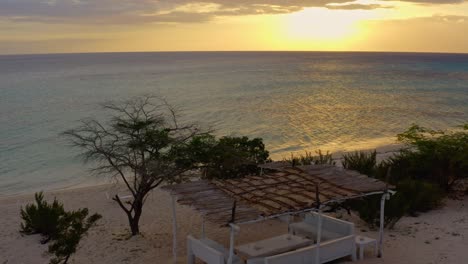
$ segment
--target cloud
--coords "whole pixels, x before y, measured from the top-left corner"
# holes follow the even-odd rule
[[[351,10],[355,9],[366,10],[381,8],[390,8],[391,6],[382,5],[377,2],[373,4],[362,4],[345,0],[0,0],[0,18],[18,22],[65,23],[97,23],[120,24],[151,23],[199,23],[208,21],[220,16],[256,15],[263,14],[284,14],[296,12],[309,7],[321,7],[330,9]],[[438,4],[455,3],[460,3],[465,0],[400,0],[405,2]]]
[[[58,38],[50,39],[28,40],[0,40],[0,48],[1,54],[22,54],[53,53],[66,53],[72,50],[75,52],[92,52],[99,44],[103,43],[108,46],[110,42],[116,42],[116,40],[108,38],[93,38],[88,37],[84,38]]]
[[[350,0],[158,0],[30,0],[0,0],[0,18],[6,18],[13,21],[49,22],[92,23],[120,23],[124,24],[141,23],[192,23],[208,21],[218,16],[229,16],[271,14],[283,14],[296,12],[308,7],[324,7],[337,10],[336,6],[327,6],[332,3],[337,4],[346,3]],[[378,8],[377,5],[368,5],[348,4],[340,9],[369,9]]]
[[[330,9],[341,10],[370,10],[382,8],[393,8],[392,6],[388,6],[377,4],[362,4],[350,3],[348,4],[342,4],[338,5],[334,4],[326,5],[326,8]]]
[[[385,23],[403,23],[405,24],[409,22],[425,22],[426,25],[429,25],[429,23],[443,24],[453,23],[451,24],[458,23],[467,23],[468,25],[468,16],[458,15],[452,15],[437,14],[430,16],[416,17],[404,19],[382,20],[380,20],[380,22]]]
[[[429,52],[467,52],[468,42],[468,38],[463,33],[468,31],[468,16],[463,15],[459,16],[438,14],[440,15],[414,17],[416,18],[380,20],[369,20],[364,22],[368,30],[369,34],[366,39],[366,44],[370,47],[378,47],[379,50],[391,50]]]
[[[442,15],[438,14],[431,17],[423,18],[421,19],[428,19],[441,22],[460,23],[468,22],[468,16],[447,15]]]
[[[413,3],[426,4],[459,4],[464,2],[467,0],[381,0],[384,1],[396,1]]]

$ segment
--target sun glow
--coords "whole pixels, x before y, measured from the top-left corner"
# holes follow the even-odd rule
[[[324,41],[337,40],[344,40],[361,34],[363,30],[361,27],[359,22],[367,19],[375,18],[376,14],[370,11],[358,10],[331,10],[324,8],[311,8],[289,15],[287,19],[287,33],[289,38],[299,40],[320,40]]]

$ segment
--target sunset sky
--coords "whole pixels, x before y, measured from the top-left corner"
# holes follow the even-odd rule
[[[463,52],[468,53],[468,0],[421,0],[389,1],[359,0],[352,2],[345,0],[176,0],[0,0],[0,54],[91,52],[139,51],[264,50],[373,51]]]

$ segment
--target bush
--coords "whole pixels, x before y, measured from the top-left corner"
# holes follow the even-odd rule
[[[343,160],[342,164],[344,168],[357,171],[363,174],[373,177],[375,176],[376,168],[376,151],[374,150],[373,152],[369,152],[357,151],[353,153],[343,154]]]
[[[384,226],[392,228],[401,217],[408,214],[414,216],[421,212],[424,212],[436,208],[440,203],[443,197],[443,193],[437,185],[421,181],[413,180],[406,180],[399,183],[396,187],[396,194],[392,196],[390,200],[386,201],[385,206]],[[358,200],[349,202],[350,209],[357,211],[361,219],[368,223],[371,227],[375,227],[379,225],[380,217],[380,202],[381,196],[371,196]]]
[[[384,180],[395,185],[396,194],[392,196],[390,200],[386,201],[385,207],[384,226],[391,228],[396,224],[399,219],[405,215],[416,215],[420,212],[424,212],[432,209],[438,206],[444,196],[444,192],[440,189],[438,185],[429,182],[419,177],[415,177],[415,173],[412,166],[413,162],[408,153],[401,153],[387,159],[378,164],[376,162],[376,151],[370,153],[358,152],[350,154],[344,156],[343,166],[348,169],[352,169],[364,174]],[[350,208],[358,213],[361,219],[367,223],[372,227],[378,226],[380,219],[380,206],[381,196],[369,196],[356,201],[348,201],[343,205]]]
[[[50,262],[52,264],[67,263],[71,255],[75,253],[80,240],[94,223],[102,217],[98,214],[94,214],[88,217],[88,209],[84,208],[76,211],[65,211],[62,204],[58,202],[55,198],[52,204],[47,203],[44,199],[42,191],[35,194],[35,200],[36,204],[30,204],[26,205],[25,209],[21,208],[21,216],[22,220],[20,232],[28,235],[35,234],[40,234],[44,237],[41,242],[44,244],[51,240],[54,241],[49,247],[49,252],[56,255]]]
[[[315,165],[334,165],[337,163],[333,160],[332,155],[328,150],[326,153],[324,153],[319,149],[316,153],[317,155],[315,156],[313,161]]]
[[[62,217],[65,213],[65,211],[62,204],[55,199],[52,204],[47,203],[47,201],[44,201],[43,192],[35,193],[35,204],[28,204],[25,208],[21,208],[21,217],[24,223],[21,223],[20,232],[28,235],[33,234],[41,234],[43,237],[41,243],[46,243],[57,236],[60,217]]]
[[[256,174],[260,172],[258,165],[269,161],[269,153],[266,149],[262,139],[260,138],[249,139],[248,137],[223,137],[218,140],[213,135],[204,135],[193,139],[189,145],[188,158],[187,162],[203,169],[204,173],[203,177],[210,178],[225,179],[242,177],[247,175]]]
[[[57,264],[61,263],[66,264],[68,261],[71,255],[75,253],[81,239],[87,232],[101,217],[99,214],[94,214],[88,217],[88,209],[84,208],[77,211],[68,212],[60,219],[59,228],[60,232],[54,241],[49,247],[49,253],[56,255],[50,262],[50,264]]]
[[[414,180],[405,180],[397,185],[397,191],[403,196],[404,200],[407,204],[407,213],[414,216],[421,212],[426,212],[435,208],[440,205],[441,201],[444,196],[443,192],[437,185],[430,183],[422,181]]]
[[[353,211],[357,212],[361,220],[365,222],[372,228],[378,227],[380,223],[380,208],[381,196],[377,195],[365,197],[357,200],[350,200],[345,202],[345,206],[349,207]],[[405,203],[402,203],[398,193],[398,195],[392,196],[390,200],[386,201],[385,205],[384,226],[390,228],[391,228],[397,223],[399,219],[405,215],[406,211],[406,207]]]
[[[404,177],[429,180],[437,184],[446,191],[450,191],[453,184],[458,180],[464,178],[468,178],[468,123],[460,128],[449,132],[433,130],[415,125],[411,126],[407,131],[398,135],[399,141],[405,144],[408,148],[403,149],[398,159],[400,173],[399,178]]]
[[[332,157],[332,155],[328,150],[325,154],[320,149],[315,153],[318,154],[314,156],[311,152],[305,151],[305,153],[296,155],[292,153],[291,154],[290,158],[286,158],[282,160],[291,163],[292,166],[309,165],[335,165],[335,162]]]

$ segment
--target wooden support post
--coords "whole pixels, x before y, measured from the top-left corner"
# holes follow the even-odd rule
[[[389,200],[390,198],[390,194],[395,194],[395,191],[389,190],[388,187],[388,183],[386,189],[386,190],[384,194],[383,194],[381,198],[380,221],[378,247],[378,252],[377,256],[382,259],[383,253],[383,238],[384,234],[385,208],[385,200]],[[389,182],[391,175],[391,166],[390,166],[387,171],[386,178],[386,182]]]
[[[378,257],[381,258],[383,253],[383,245],[384,227],[384,223],[385,217],[384,219],[385,213],[384,214],[385,208],[385,200],[387,200],[390,198],[390,194],[386,192],[386,193],[383,194],[381,198],[380,213],[380,225],[379,232],[378,251]]]
[[[174,264],[177,263],[177,227],[176,208],[176,199],[174,195],[171,196],[172,200],[172,207],[173,225],[173,262]]]
[[[320,248],[321,238],[322,228],[321,205],[319,193],[319,185],[317,182],[316,187],[316,205],[318,216],[317,222],[317,226],[316,249],[316,258],[315,262],[316,264],[320,264]]]
[[[235,241],[235,237],[236,233],[238,233],[240,229],[239,227],[232,223],[230,225],[230,240],[229,255],[227,264],[233,264],[234,252]]]
[[[229,224],[230,228],[230,243],[229,252],[228,263],[226,264],[231,264],[233,263],[234,251],[234,240],[236,231],[240,230],[239,229],[239,227],[235,225],[234,225],[236,209],[236,200],[234,200],[231,213],[231,220]]]
[[[315,262],[316,264],[320,264],[320,245],[321,241],[322,225],[322,216],[321,218],[322,213],[320,208],[319,207],[317,214],[318,212],[317,226],[316,249],[316,258]]]
[[[319,185],[318,183],[315,185],[316,189],[315,187],[316,199],[316,209],[319,210],[320,208],[320,202],[319,189]]]
[[[185,263],[190,264],[195,264],[195,256],[192,250],[192,247],[191,240],[187,239],[187,262]]]
[[[202,218],[202,222],[201,233],[201,237],[203,240],[206,236],[205,235],[205,220],[206,219]]]
[[[230,223],[234,223],[235,221],[236,205],[236,199],[233,203],[231,214],[231,218]]]

